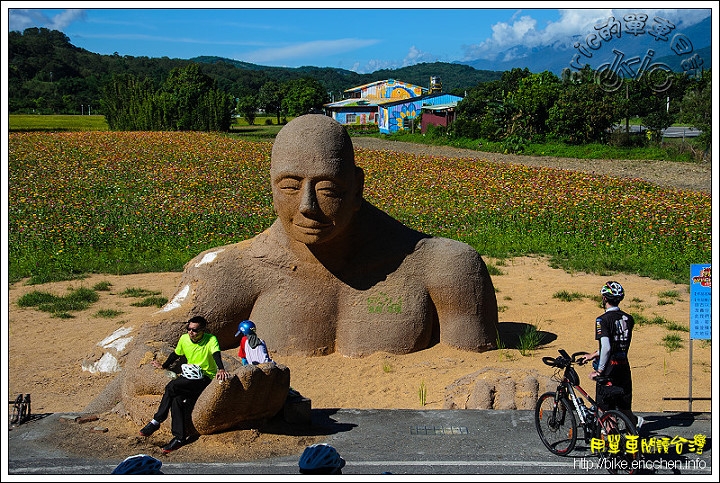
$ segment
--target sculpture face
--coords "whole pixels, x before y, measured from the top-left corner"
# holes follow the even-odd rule
[[[293,239],[307,245],[322,244],[343,233],[350,224],[354,213],[358,210],[362,201],[363,172],[355,166],[351,143],[342,126],[326,116],[314,115],[311,123],[302,117],[292,121],[278,134],[273,147],[271,167],[271,183],[275,210],[287,234]]]

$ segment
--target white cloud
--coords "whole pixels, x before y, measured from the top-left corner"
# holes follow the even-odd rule
[[[61,13],[53,17],[52,17],[50,26],[48,28],[61,31],[77,20],[85,20],[85,9],[67,9]]]
[[[67,9],[52,17],[47,16],[38,9],[9,9],[8,14],[9,30],[21,32],[28,28],[36,27],[62,31],[75,21],[85,19],[85,9]]]
[[[360,73],[369,73],[384,69],[395,69],[414,65],[420,63],[442,61],[439,57],[432,53],[421,51],[414,45],[409,48],[408,52],[402,61],[392,61],[388,60],[372,59],[366,62],[363,66],[358,62],[354,63],[350,70]]]
[[[315,41],[289,45],[281,47],[262,49],[247,53],[239,54],[239,60],[259,64],[266,64],[279,61],[291,63],[296,59],[303,59],[349,52],[354,50],[371,46],[377,44],[381,40],[370,39],[344,38],[346,39],[326,40]]]
[[[646,13],[650,18],[661,17],[685,27],[693,25],[711,14],[711,9],[640,9],[559,9],[560,19],[554,22],[549,22],[544,26],[538,26],[536,20],[529,15],[514,15],[509,22],[498,22],[492,26],[492,36],[476,44],[463,46],[464,60],[484,59],[489,60],[510,60],[517,54],[513,48],[534,48],[547,46],[559,43],[570,44],[573,35],[581,35],[586,32],[591,32],[598,23],[611,17],[621,19],[626,13]],[[502,53],[503,59],[496,59]]]
[[[430,62],[434,62],[438,60],[438,57],[428,52],[424,52],[418,49],[414,45],[410,47],[410,48],[402,63],[403,66],[409,66],[414,65],[418,63]]]

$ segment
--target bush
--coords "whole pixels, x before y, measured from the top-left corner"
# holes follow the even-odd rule
[[[446,129],[444,126],[432,125],[428,125],[426,131],[425,135],[430,138],[442,138],[446,137]]]
[[[638,133],[634,132],[628,133],[624,129],[617,129],[612,132],[609,137],[608,144],[612,146],[621,147],[646,147],[648,144],[648,138],[642,133]]]

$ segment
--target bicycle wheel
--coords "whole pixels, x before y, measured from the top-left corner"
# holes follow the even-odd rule
[[[610,474],[633,474],[638,470],[636,461],[640,456],[637,439],[627,437],[632,436],[637,436],[637,429],[628,416],[620,411],[616,410],[608,410],[599,418],[598,425],[600,436],[604,443],[600,452],[600,457],[604,459],[604,465]]]
[[[577,439],[577,423],[572,406],[567,399],[562,398],[556,403],[556,392],[548,392],[541,395],[536,404],[535,411],[535,425],[539,436],[544,445],[554,454],[559,456],[566,455],[574,449]]]

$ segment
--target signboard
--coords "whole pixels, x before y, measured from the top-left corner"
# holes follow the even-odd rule
[[[691,264],[690,291],[690,339],[711,339],[711,264]]]

